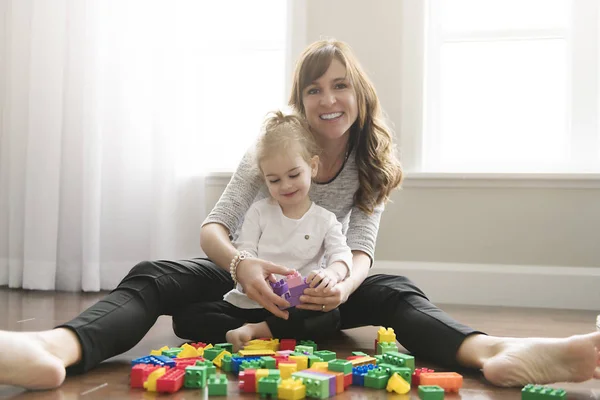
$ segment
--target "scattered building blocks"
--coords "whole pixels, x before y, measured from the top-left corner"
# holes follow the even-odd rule
[[[238,352],[241,356],[245,357],[252,356],[258,357],[263,356],[274,356],[275,354],[276,353],[272,350],[264,349],[258,349],[254,350],[241,350]]]
[[[382,354],[390,352],[398,352],[398,348],[395,342],[378,342],[377,347],[377,354]]]
[[[224,350],[219,348],[213,347],[214,348],[206,349],[204,351],[203,357],[208,360],[212,361]]]
[[[406,380],[396,373],[394,373],[389,379],[386,388],[387,391],[390,392],[394,391],[396,393],[401,394],[405,394],[409,392],[411,388],[410,383],[406,381]]]
[[[233,345],[230,343],[219,343],[214,346],[215,348],[219,348],[227,351],[230,353],[234,352],[233,351]]]
[[[339,359],[336,359],[328,362],[328,369],[332,371],[341,372],[344,374],[352,373],[352,368],[353,366],[351,361]]]
[[[137,364],[132,367],[130,377],[130,388],[144,388],[144,383],[147,379],[151,372],[161,367],[156,365],[144,364]]]
[[[300,356],[289,356],[289,361],[293,361],[297,363],[298,369],[299,372],[308,368],[308,357],[303,355],[298,355]]]
[[[222,367],[222,361],[223,359],[226,355],[231,356],[231,352],[230,354],[227,350],[221,350],[221,354],[220,352],[213,360],[213,364],[220,368]]]
[[[239,379],[238,386],[242,391],[252,393],[256,392],[256,384],[257,380],[256,375],[256,370],[250,369],[239,372]]]
[[[436,385],[419,385],[418,390],[418,395],[421,400],[444,400],[444,389]]]
[[[376,389],[382,389],[386,388],[389,376],[385,371],[379,368],[375,368],[367,371],[367,373],[364,378],[364,386]]]
[[[278,367],[280,371],[282,379],[287,379],[291,377],[293,373],[298,371],[298,367],[297,363],[293,362],[280,362]]]
[[[297,372],[293,374],[293,378],[299,379],[306,387],[306,396],[321,399],[328,398],[336,393],[330,393],[330,378],[313,374],[308,374],[304,372]]]
[[[223,396],[227,395],[227,386],[228,382],[226,376],[221,374],[222,375],[212,375],[208,378],[207,382],[208,390],[208,396],[216,395]]]
[[[150,355],[155,355],[155,356],[164,354],[163,353],[163,351],[169,350],[169,347],[167,346],[163,346],[163,347],[157,350],[152,350],[150,353]]]
[[[312,355],[314,351],[314,350],[311,346],[297,345],[294,350],[296,352],[298,352],[307,355]]]
[[[299,344],[303,346],[308,346],[313,348],[313,353],[317,351],[318,350],[318,346],[317,345],[314,341],[310,340],[300,340],[300,342]]]
[[[321,350],[319,351],[315,351],[314,350],[313,355],[320,357],[323,361],[330,361],[336,359],[336,353],[331,351],[325,350]]]
[[[280,342],[279,347],[279,351],[291,350],[292,351],[295,349],[296,345],[296,340],[294,339],[281,339]]]
[[[532,384],[527,384],[521,391],[521,400],[566,400],[567,396],[565,389],[557,389],[547,386],[536,385]]]
[[[166,373],[167,368],[163,367],[159,367],[159,368],[151,372],[148,376],[147,380],[144,382],[143,387],[148,391],[156,392],[156,383],[158,379]]]

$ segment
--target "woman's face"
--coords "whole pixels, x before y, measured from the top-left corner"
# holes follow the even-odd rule
[[[302,95],[306,118],[314,134],[319,141],[327,141],[339,139],[345,136],[357,118],[358,113],[355,90],[347,76],[345,66],[338,60],[334,58],[326,72],[304,89]]]

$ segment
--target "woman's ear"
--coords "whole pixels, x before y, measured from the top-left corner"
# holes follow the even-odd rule
[[[316,155],[312,157],[310,161],[311,173],[311,177],[314,178],[315,178],[318,172],[319,161],[319,157]]]

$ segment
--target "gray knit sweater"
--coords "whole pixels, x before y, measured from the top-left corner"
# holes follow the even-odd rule
[[[381,214],[384,208],[383,204],[378,205],[370,216],[354,206],[353,196],[359,187],[357,166],[355,160],[355,151],[352,151],[342,169],[336,177],[327,183],[313,183],[309,192],[310,199],[317,204],[334,213],[343,226],[349,247],[353,250],[363,251],[374,260],[375,243],[378,231]],[[242,159],[235,173],[215,206],[202,224],[220,223],[228,229],[234,239],[237,237],[237,232],[243,221],[244,216],[252,203],[269,196],[267,188],[251,153],[247,152]]]

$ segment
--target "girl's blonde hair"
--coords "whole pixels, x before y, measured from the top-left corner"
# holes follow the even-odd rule
[[[356,150],[356,162],[359,172],[359,188],[354,196],[354,202],[362,210],[371,214],[377,204],[388,201],[392,190],[399,186],[402,180],[402,171],[400,163],[396,155],[396,151],[391,132],[384,122],[378,97],[372,84],[348,45],[342,42],[331,39],[314,42],[301,55],[294,72],[292,89],[289,103],[302,117],[306,116],[303,100],[303,91],[326,72],[334,58],[341,62],[345,66],[348,77],[355,91],[358,111],[358,117],[350,129],[349,146],[353,146]]]
[[[285,115],[282,111],[278,110],[269,113],[264,121],[262,133],[257,141],[256,150],[256,159],[259,169],[262,161],[269,156],[294,148],[298,149],[299,153],[306,162],[310,164],[311,159],[315,156],[319,154],[319,148],[304,118],[294,114]]]

